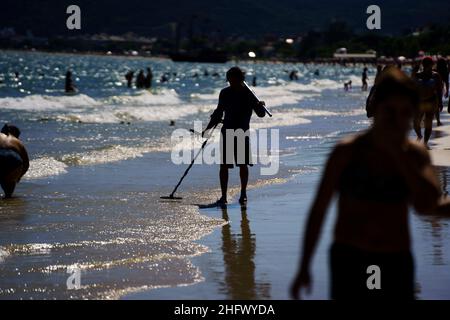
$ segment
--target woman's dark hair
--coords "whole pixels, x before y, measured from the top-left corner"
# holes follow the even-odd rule
[[[427,56],[422,59],[422,64],[424,67],[428,66],[432,66],[434,64],[433,59],[432,57],[428,56]]]
[[[244,81],[245,79],[245,72],[244,72],[238,67],[233,67],[229,69],[226,74],[227,79],[231,78],[232,77],[238,78],[240,81]]]
[[[413,106],[415,113],[418,109],[419,105],[419,94],[417,84],[402,71],[396,67],[390,66],[384,69],[381,73],[378,80],[377,84],[376,89],[373,95],[373,103],[375,108],[375,112],[379,104],[394,96],[403,96],[408,98],[411,102]]]
[[[9,124],[5,124],[0,132],[6,135],[11,135],[17,138],[19,138],[19,137],[21,133],[18,127]]]

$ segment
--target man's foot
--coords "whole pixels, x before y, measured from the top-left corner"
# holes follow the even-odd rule
[[[219,207],[223,208],[227,206],[227,199],[223,197],[221,198],[216,201],[216,205]]]
[[[437,123],[437,126],[441,126],[442,124],[441,120],[440,122],[439,120]]]
[[[239,204],[244,205],[248,204],[247,203],[247,196],[245,195],[241,195],[239,199]]]

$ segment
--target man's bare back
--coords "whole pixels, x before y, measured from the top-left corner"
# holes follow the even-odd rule
[[[8,135],[0,133],[0,183],[5,193],[5,197],[11,197],[16,185],[27,171],[29,167],[29,159],[27,151],[21,141],[17,138],[10,134]]]

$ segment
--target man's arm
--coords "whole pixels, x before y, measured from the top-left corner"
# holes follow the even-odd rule
[[[212,128],[222,121],[222,119],[224,111],[224,103],[223,92],[222,90],[219,96],[219,101],[217,107],[214,111],[210,117],[210,120],[207,126],[203,132],[202,133],[202,137],[206,131]]]
[[[257,101],[253,108],[253,109],[258,117],[263,118],[266,114],[266,109],[263,107],[265,106],[265,102],[263,101]]]
[[[249,89],[250,99],[252,108],[258,117],[262,118],[263,117],[266,115],[265,102],[263,101],[259,101]]]
[[[27,152],[25,148],[21,142],[19,142],[19,155],[21,156],[23,163],[22,173],[21,177],[23,177],[28,170],[29,168],[29,157]]]

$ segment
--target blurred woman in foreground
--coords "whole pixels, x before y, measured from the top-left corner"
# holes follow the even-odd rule
[[[374,124],[368,131],[340,142],[330,154],[317,194],[310,211],[305,234],[299,270],[291,289],[291,295],[298,299],[300,288],[310,289],[312,281],[310,274],[311,261],[320,233],[326,212],[334,193],[338,193],[338,214],[334,231],[334,241],[330,250],[331,299],[369,299],[374,298],[391,299],[414,299],[414,265],[412,255],[408,219],[408,208],[411,204],[420,213],[439,212],[445,214],[449,213],[449,204],[441,202],[441,190],[427,151],[423,145],[409,140],[408,136],[413,118],[418,110],[420,99],[415,82],[397,68],[389,67],[384,70],[380,76],[374,96]],[[381,289],[369,289],[367,283],[370,275],[368,267],[374,265],[379,267],[381,279]]]

